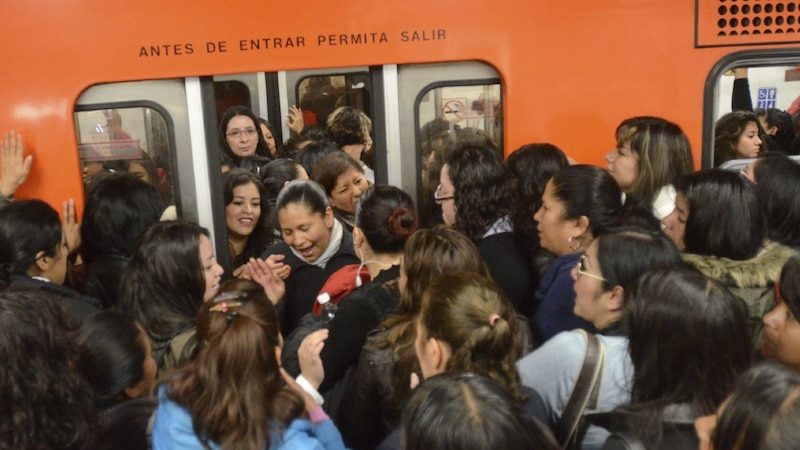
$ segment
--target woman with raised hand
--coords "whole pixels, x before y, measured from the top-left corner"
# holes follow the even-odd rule
[[[321,354],[325,378],[319,389],[325,395],[335,388],[346,389],[351,379],[345,377],[351,368],[355,368],[368,333],[379,325],[387,315],[395,311],[400,303],[400,293],[398,285],[403,248],[409,236],[415,232],[418,226],[418,220],[411,197],[399,188],[386,185],[378,185],[369,188],[360,199],[356,214],[356,223],[353,233],[355,250],[362,263],[342,277],[330,280],[320,289],[334,297],[331,301],[338,301],[338,309],[333,319],[325,325],[329,333]],[[316,316],[305,319],[313,325],[306,327],[300,327],[287,338],[283,356],[284,367],[292,376],[300,373],[296,350],[308,332],[320,326]],[[361,268],[366,268],[369,274],[368,282],[362,280]],[[353,287],[358,287],[342,296],[337,293]],[[328,401],[325,408],[335,415],[335,408],[331,409]],[[318,314],[321,305],[315,303],[314,308]]]
[[[100,300],[83,295],[63,285],[67,275],[69,247],[67,234],[57,211],[41,200],[23,200],[5,206],[0,215],[0,276],[8,279],[12,286],[22,286],[43,291],[55,296],[62,302],[69,312],[82,319],[96,312],[101,306]]]
[[[179,449],[344,449],[341,436],[333,423],[311,397],[303,391],[280,367],[281,338],[278,318],[272,305],[259,284],[248,280],[232,280],[224,284],[217,295],[204,303],[197,314],[197,334],[200,345],[195,358],[181,370],[164,381],[158,389],[159,405],[155,418],[152,437],[154,450]]]
[[[140,238],[133,252],[128,268],[123,276],[119,309],[134,318],[144,329],[150,339],[154,357],[161,375],[184,364],[190,359],[197,342],[195,335],[195,321],[197,313],[204,301],[210,300],[218,291],[223,269],[216,260],[207,230],[193,223],[182,221],[155,223]]]
[[[101,301],[106,308],[115,307],[119,302],[121,286],[120,282],[130,259],[130,255],[140,235],[160,219],[161,208],[156,190],[153,186],[130,174],[116,173],[107,173],[95,177],[90,184],[80,229],[81,237],[80,255],[84,265],[82,292]]]
[[[276,204],[283,241],[270,246],[262,256],[271,278],[283,280],[280,293],[269,293],[271,302],[276,305],[281,324],[281,332],[288,336],[294,329],[302,317],[310,312],[323,285],[330,276],[344,266],[361,262],[355,254],[353,236],[335,217],[325,192],[318,183],[307,180],[295,180],[286,185],[279,195]]]

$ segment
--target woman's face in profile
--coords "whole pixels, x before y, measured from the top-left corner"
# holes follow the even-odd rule
[[[762,142],[760,138],[758,125],[754,122],[748,122],[743,132],[740,136],[736,146],[736,154],[737,158],[754,158],[758,156]]]
[[[779,300],[776,306],[764,316],[763,321],[765,326],[764,333],[764,338],[761,350],[761,354],[768,359],[774,360],[791,367],[795,370],[800,370],[800,324],[785,301]]]
[[[225,270],[217,263],[210,240],[204,235],[200,235],[199,256],[204,275],[205,285],[205,290],[203,298],[204,302],[211,300],[217,293],[219,289],[221,278]]]

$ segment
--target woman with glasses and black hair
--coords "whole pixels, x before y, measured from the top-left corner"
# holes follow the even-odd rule
[[[626,339],[620,321],[625,303],[634,282],[648,270],[659,267],[673,267],[681,264],[680,254],[670,239],[659,229],[637,225],[621,225],[595,238],[585,251],[577,254],[570,271],[574,295],[573,310],[575,315],[589,322],[600,333],[596,336],[604,349],[596,411],[608,411],[628,401],[631,371]],[[565,427],[559,424],[583,365],[590,336],[581,329],[557,334],[540,348],[519,361],[517,365],[523,384],[539,392],[547,406],[550,425],[554,430]],[[600,448],[609,434],[599,427],[590,427],[585,436],[583,448]],[[570,434],[561,432],[559,437],[563,445]]]
[[[498,152],[487,146],[475,145],[465,145],[453,151],[447,158],[440,174],[440,184],[435,194],[435,199],[442,207],[442,216],[444,223],[467,236],[475,243],[494,281],[501,289],[518,312],[528,317],[534,312],[534,294],[536,287],[536,277],[527,254],[515,234],[510,216],[511,212],[510,204],[511,200],[508,182],[508,173]]]
[[[219,134],[222,153],[233,162],[234,167],[240,167],[253,170],[265,164],[273,159],[259,124],[259,120],[250,109],[244,106],[234,106],[225,111],[220,122],[220,129]]]

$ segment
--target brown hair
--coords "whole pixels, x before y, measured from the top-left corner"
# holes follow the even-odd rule
[[[413,343],[416,336],[415,324],[416,316],[420,309],[423,292],[433,280],[443,274],[462,271],[477,273],[485,277],[489,277],[488,271],[476,247],[469,238],[461,233],[443,226],[438,226],[431,229],[422,229],[412,234],[406,243],[402,268],[406,276],[406,285],[401,295],[399,312],[387,318],[380,327],[388,331],[378,344],[379,348],[392,348],[395,362],[392,372],[392,385],[395,405],[398,407],[409,391],[408,382],[410,374],[419,370]]]
[[[299,395],[285,387],[279,371],[280,363],[275,351],[279,346],[279,322],[275,311],[260,285],[248,280],[232,280],[222,284],[219,295],[202,306],[197,318],[197,338],[202,344],[196,357],[180,374],[166,381],[169,397],[190,411],[196,436],[207,445],[209,440],[217,443],[224,449],[270,447],[269,424],[271,420],[286,425],[304,413],[304,404]]]
[[[620,149],[628,141],[632,151],[639,155],[638,167],[639,171],[631,190],[649,204],[653,202],[663,186],[670,185],[675,185],[680,177],[692,173],[694,169],[690,144],[688,138],[678,125],[661,118],[655,117],[643,116],[626,119],[616,129],[617,144]]]
[[[460,272],[441,276],[432,282],[423,294],[421,307],[418,319],[427,338],[435,338],[448,344],[452,354],[446,365],[446,371],[471,372],[486,376],[507,389],[517,401],[524,402],[527,398],[522,391],[520,378],[515,365],[520,355],[520,345],[517,339],[517,325],[514,308],[493,281],[484,276],[468,272]]]
[[[354,169],[363,175],[363,169],[359,163],[344,152],[334,152],[323,157],[315,167],[310,175],[310,179],[320,184],[324,189],[327,196],[330,197],[336,185],[339,176],[343,174],[350,169]]]

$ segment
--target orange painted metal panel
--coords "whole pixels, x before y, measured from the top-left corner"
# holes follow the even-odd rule
[[[658,115],[679,123],[691,138],[699,165],[704,80],[715,62],[738,47],[696,47],[697,3],[686,0],[624,0],[557,2],[549,0],[459,1],[450,0],[389,2],[375,0],[279,2],[261,0],[237,5],[217,1],[177,2],[142,0],[135,2],[28,0],[23,2],[2,0],[0,14],[4,19],[4,36],[0,43],[3,68],[0,73],[0,130],[21,130],[36,160],[30,181],[20,191],[20,197],[41,197],[55,205],[68,196],[79,197],[82,191],[72,111],[76,99],[87,86],[104,82],[344,66],[418,63],[439,61],[484,60],[495,67],[503,80],[504,92],[506,153],[528,142],[548,141],[559,145],[578,161],[602,164],[602,155],[614,145],[613,130],[622,119],[635,115]],[[251,39],[265,44],[260,50],[248,49]],[[437,34],[444,29],[444,39],[429,39]],[[275,38],[281,38],[281,48],[276,48]]]

